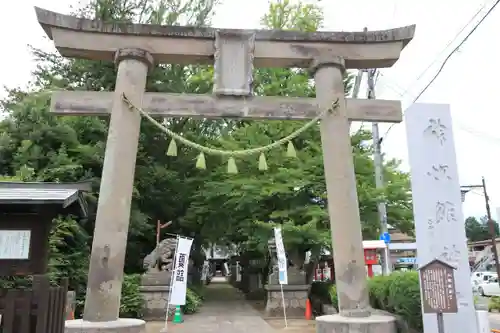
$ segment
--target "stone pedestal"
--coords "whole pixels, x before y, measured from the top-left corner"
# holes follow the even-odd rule
[[[308,298],[309,285],[283,285],[283,295],[287,318],[304,318],[306,305],[306,302]],[[283,317],[283,300],[280,285],[266,285],[265,288],[267,292],[267,300],[265,312],[267,317]]]
[[[236,286],[237,270],[237,266],[235,263],[231,263],[229,267],[230,269],[229,283],[233,286]]]
[[[246,298],[249,300],[264,300],[265,298],[265,290],[264,290],[261,276],[260,272],[256,272],[251,274],[250,274],[248,278],[248,289],[246,294]]]
[[[170,272],[151,272],[146,274],[142,277],[140,290],[145,303],[144,312],[144,319],[148,321],[160,321],[165,320],[166,311],[170,290]]]
[[[337,309],[336,311],[335,307],[330,304],[324,304],[323,307],[323,313],[326,315],[332,315],[337,314]]]
[[[248,288],[248,292],[250,293],[258,290],[262,288],[261,278],[259,272],[257,272],[249,275]]]
[[[145,321],[137,319],[120,318],[120,319],[113,321],[97,322],[93,322],[85,321],[80,319],[76,320],[69,320],[65,322],[65,333],[146,333]]]
[[[345,317],[338,314],[330,315],[321,316],[316,318],[316,332],[319,333],[396,333],[397,329],[395,317],[377,314],[366,317]]]

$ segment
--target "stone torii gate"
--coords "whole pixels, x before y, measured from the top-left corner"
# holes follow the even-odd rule
[[[126,328],[128,332],[141,332],[145,322],[118,318],[122,280],[141,116],[123,101],[124,94],[134,106],[147,110],[151,115],[166,117],[233,117],[259,119],[311,119],[337,101],[338,107],[324,116],[321,122],[321,132],[325,171],[340,311],[339,315],[318,317],[318,332],[330,332],[354,324],[357,330],[370,333],[393,332],[394,324],[392,317],[374,316],[370,312],[364,263],[360,220],[348,120],[387,122],[401,122],[401,103],[393,101],[344,99],[343,75],[346,68],[373,68],[390,67],[397,61],[402,50],[413,38],[415,25],[391,30],[364,32],[322,32],[306,33],[293,31],[259,30],[238,30],[100,22],[60,14],[36,8],[39,22],[62,56],[87,59],[115,61],[118,69],[115,92],[57,92],[52,95],[52,111],[62,115],[111,115],[91,256],[84,316],[83,321],[68,322],[66,332],[117,332]],[[214,96],[152,93],[145,93],[146,76],[154,63],[215,64]],[[316,82],[316,99],[263,97],[252,97],[252,71],[254,67],[297,67],[310,69]]]

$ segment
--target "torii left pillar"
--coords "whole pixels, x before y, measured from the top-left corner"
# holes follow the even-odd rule
[[[66,322],[65,333],[112,333],[116,332],[139,333],[145,332],[145,321],[137,319],[119,319],[119,313],[123,271],[130,217],[130,211],[141,118],[139,113],[131,111],[122,99],[123,93],[135,105],[142,105],[148,71],[153,65],[153,57],[145,50],[129,48],[117,50],[115,60],[118,69],[101,182],[87,286],[86,298],[83,319]]]

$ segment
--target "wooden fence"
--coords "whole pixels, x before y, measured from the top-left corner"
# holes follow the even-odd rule
[[[33,282],[32,289],[0,289],[0,312],[1,318],[0,333],[64,333],[64,325],[66,313],[66,302],[68,286],[68,279],[63,279],[58,287],[50,286],[50,282],[48,276],[33,276]]]

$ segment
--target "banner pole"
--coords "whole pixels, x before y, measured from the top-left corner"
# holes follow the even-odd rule
[[[286,312],[285,300],[284,297],[283,285],[284,284],[280,283],[281,294],[282,298],[282,303],[284,316],[285,328],[288,328]]]
[[[288,326],[286,312],[286,306],[284,296],[283,284],[287,284],[287,260],[283,242],[283,237],[281,232],[281,228],[274,227],[274,231],[275,241],[277,255],[278,265],[279,282],[281,291],[283,311],[284,315],[285,327],[286,329]]]
[[[174,278],[175,278],[177,266],[175,261],[178,248],[179,240],[179,235],[176,235],[177,242],[176,243],[175,251],[173,256],[172,271],[170,283],[169,288],[170,288],[169,293],[169,297],[168,295],[166,310],[165,323],[164,328],[160,331],[163,333],[168,332],[168,320],[170,307],[172,290]]]

